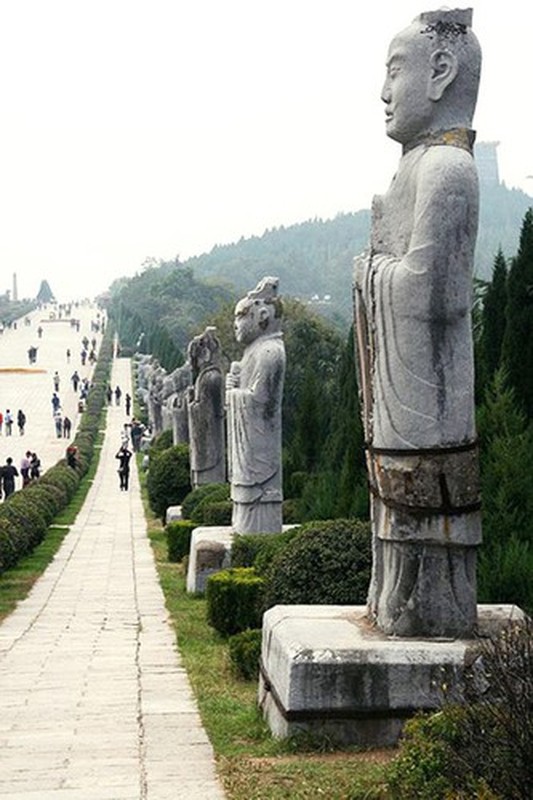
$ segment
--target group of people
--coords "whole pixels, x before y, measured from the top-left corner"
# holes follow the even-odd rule
[[[121,402],[122,394],[122,390],[118,384],[113,391],[111,385],[107,385],[106,394],[108,404],[111,405],[114,397],[116,406],[120,406]],[[132,399],[129,393],[126,393],[124,398],[125,404],[126,415],[129,416],[131,412],[131,405]]]
[[[10,409],[7,409],[4,415],[0,410],[0,436],[5,429],[5,435],[11,437],[14,423],[14,417]],[[17,413],[17,425],[20,435],[24,435],[26,422],[26,415],[20,408]]]
[[[40,477],[41,467],[41,463],[39,458],[36,453],[28,450],[20,461],[20,472],[13,463],[12,457],[7,457],[5,465],[0,467],[0,497],[7,498],[15,492],[15,479],[20,476],[22,479],[22,487],[27,486],[31,481]]]

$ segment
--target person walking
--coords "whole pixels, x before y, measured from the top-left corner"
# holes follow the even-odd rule
[[[57,370],[54,374],[53,378],[54,390],[56,393],[59,392],[60,378],[58,373]]]
[[[54,419],[55,427],[57,438],[62,438],[63,421],[60,409],[58,408],[54,414]]]
[[[70,363],[71,353],[70,349],[68,348],[67,347],[66,354],[67,363]]]
[[[20,474],[22,478],[22,486],[23,488],[28,485],[30,481],[31,455],[31,451],[26,451],[25,455],[22,458],[20,464]]]
[[[117,453],[115,458],[119,459],[119,468],[118,470],[120,491],[127,491],[129,484],[130,460],[132,456],[132,452],[128,448],[127,444],[123,444]]]
[[[115,403],[118,407],[120,405],[120,401],[122,393],[122,392],[119,386],[117,385],[115,389]]]
[[[31,453],[30,462],[30,479],[39,479],[40,475],[41,462],[36,453]]]
[[[77,370],[75,370],[71,377],[71,380],[74,392],[78,392],[78,386],[80,382],[80,376]]]
[[[26,422],[26,416],[23,411],[19,408],[17,415],[17,424],[19,429],[19,433],[20,435],[24,435],[25,426]]]
[[[9,409],[7,409],[4,418],[5,430],[6,436],[11,436],[12,434],[13,416]]]
[[[70,438],[72,424],[70,419],[67,415],[63,419],[63,434],[64,438]]]
[[[51,401],[53,408],[53,414],[54,414],[59,410],[60,406],[60,399],[56,393],[54,392],[52,396]]]
[[[125,403],[126,415],[129,416],[131,411],[131,397],[129,393],[126,393],[125,398]]]
[[[13,459],[9,456],[6,460],[6,464],[0,470],[3,491],[6,499],[15,492],[15,479],[19,474],[17,468],[13,464]]]

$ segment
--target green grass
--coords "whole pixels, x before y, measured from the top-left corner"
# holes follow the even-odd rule
[[[168,563],[164,532],[159,521],[148,511],[143,475],[141,485],[148,522],[148,532],[167,606],[175,627],[179,650],[197,701],[203,723],[216,753],[219,770],[228,797],[234,800],[272,800],[310,798],[326,798],[330,800],[375,800],[388,797],[385,774],[386,766],[397,752],[391,750],[362,753],[354,749],[332,752],[326,742],[303,737],[280,741],[273,739],[257,707],[257,682],[240,680],[232,671],[226,641],[207,624],[205,599],[187,594],[184,565]]]

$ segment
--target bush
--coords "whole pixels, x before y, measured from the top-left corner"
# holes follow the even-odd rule
[[[283,502],[282,508],[283,518],[283,523],[287,525],[290,524],[300,524],[302,521],[302,513],[301,504],[298,499],[288,499]]]
[[[400,755],[390,768],[388,778],[394,797],[428,800],[444,798],[527,800],[533,782],[533,712],[533,624],[529,621],[517,623],[504,630],[498,639],[486,641],[481,645],[481,656],[466,675],[466,699],[468,704],[463,707],[446,706],[436,714],[416,718],[406,724]]]
[[[229,636],[248,629],[260,627],[261,621],[264,580],[257,574],[253,568],[231,568],[212,575],[208,580],[206,593],[208,622],[221,634]]]
[[[167,508],[171,506],[180,505],[190,490],[189,448],[184,443],[162,451],[155,456],[151,455],[147,479],[147,488],[149,501],[152,511],[164,521]]]
[[[167,544],[168,560],[171,562],[180,562],[185,556],[189,554],[190,548],[191,536],[196,524],[187,520],[181,520],[168,523],[165,528],[165,533]]]
[[[205,505],[215,502],[224,501],[230,498],[230,485],[225,483],[223,484],[206,484],[193,489],[184,499],[182,505],[182,515],[184,519],[191,519],[200,524],[205,521],[203,516]]]
[[[150,458],[153,458],[163,451],[173,447],[173,431],[168,429],[163,431],[154,439],[152,441],[150,445],[150,453],[149,451]]]
[[[277,534],[244,534],[235,536],[232,543],[231,562],[233,567],[254,567],[258,574],[265,575],[269,568],[275,556],[288,545],[297,534],[300,529],[296,527]]]
[[[231,525],[232,520],[233,504],[231,500],[226,500],[207,502],[207,498],[200,506],[202,511],[203,523],[208,526],[227,526]]]
[[[267,608],[277,604],[365,604],[370,579],[371,559],[371,541],[370,524],[356,520],[338,520],[307,523],[299,528],[291,541],[275,557],[268,571],[265,600]]]
[[[238,676],[246,680],[257,680],[259,671],[259,663],[261,652],[261,647],[262,633],[261,629],[248,629],[232,636],[228,640],[230,660]]]

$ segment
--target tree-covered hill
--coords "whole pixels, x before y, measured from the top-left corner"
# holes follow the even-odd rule
[[[353,213],[341,214],[330,220],[317,219],[290,226],[268,230],[261,236],[243,238],[237,243],[214,247],[210,252],[187,260],[185,264],[193,269],[196,277],[200,279],[208,278],[231,285],[241,293],[253,286],[263,275],[274,274],[280,278],[280,287],[284,295],[290,295],[314,306],[319,311],[332,319],[340,318],[344,324],[351,320],[352,312],[351,291],[353,258],[368,245],[370,225],[370,210],[363,210]],[[482,183],[480,189],[480,222],[475,264],[475,275],[486,280],[490,279],[495,256],[499,249],[507,256],[514,254],[518,246],[520,226],[528,207],[533,206],[533,198],[518,189],[509,189],[502,183]]]

